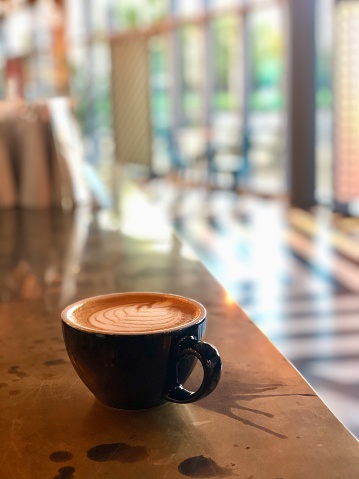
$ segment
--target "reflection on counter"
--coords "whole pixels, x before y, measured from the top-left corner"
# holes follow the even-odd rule
[[[79,272],[83,249],[86,243],[91,216],[88,210],[80,209],[70,212],[43,210],[35,212],[14,209],[0,211],[0,252],[1,264],[0,287],[1,301],[8,301],[16,299],[31,299],[54,295],[58,296],[60,305],[67,303],[76,291],[76,276]]]

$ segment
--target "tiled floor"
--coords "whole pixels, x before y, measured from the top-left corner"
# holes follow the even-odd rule
[[[354,435],[359,435],[359,220],[341,218],[322,208],[310,213],[297,209],[289,209],[284,201],[250,197],[243,197],[228,191],[209,191],[199,188],[184,188],[161,182],[154,182],[146,189],[154,203],[164,208],[180,236],[190,244],[202,261],[233,297],[248,313],[255,322],[304,376],[329,407]]]

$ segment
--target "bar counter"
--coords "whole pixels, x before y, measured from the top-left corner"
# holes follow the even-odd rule
[[[78,209],[74,213],[12,210],[0,212],[0,287],[1,355],[0,402],[1,446],[0,477],[5,479],[68,479],[101,478],[105,479],[212,478],[236,477],[243,479],[354,479],[359,477],[359,443],[333,415],[297,371],[278,351],[196,258],[190,249],[178,239],[164,223],[157,223],[143,204],[135,211],[127,203],[118,217],[105,212],[95,213]],[[151,410],[127,412],[107,408],[98,403],[77,376],[67,356],[62,337],[60,311],[68,304],[89,296],[120,291],[159,291],[189,296],[204,304],[208,312],[208,324],[204,340],[217,346],[223,361],[223,373],[218,387],[210,396],[196,403],[184,405],[170,403]]]

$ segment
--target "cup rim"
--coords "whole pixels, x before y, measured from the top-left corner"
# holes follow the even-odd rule
[[[173,332],[180,331],[201,323],[206,319],[207,311],[203,305],[195,299],[184,296],[178,294],[158,292],[137,291],[135,292],[122,292],[97,295],[84,298],[69,305],[62,310],[61,315],[62,321],[70,327],[86,333],[97,334],[108,336],[139,336],[169,334]],[[194,304],[198,308],[200,312],[199,316],[184,325],[182,325],[158,331],[140,332],[103,331],[95,328],[86,327],[82,325],[80,326],[76,323],[68,319],[68,314],[77,308],[90,301],[103,299],[103,300],[115,297],[132,296],[141,296],[139,295],[159,296],[171,298],[179,298],[179,300]]]

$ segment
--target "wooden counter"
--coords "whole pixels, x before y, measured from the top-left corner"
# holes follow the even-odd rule
[[[50,212],[4,211],[0,213],[0,290],[1,356],[0,401],[1,446],[0,477],[5,479],[82,479],[86,478],[123,479],[146,479],[196,477],[258,479],[357,479],[359,475],[359,447],[357,441],[332,414],[300,375],[275,348],[186,247],[162,224],[146,229],[146,218],[127,216],[125,207],[121,222],[104,214],[94,215],[77,209],[74,215]],[[192,297],[205,305],[208,311],[208,325],[205,339],[218,347],[223,360],[223,374],[219,386],[209,397],[190,405],[167,404],[157,409],[137,412],[121,412],[107,408],[98,403],[78,378],[69,361],[63,344],[59,312],[66,304],[91,295],[121,291],[142,291],[170,292]]]

